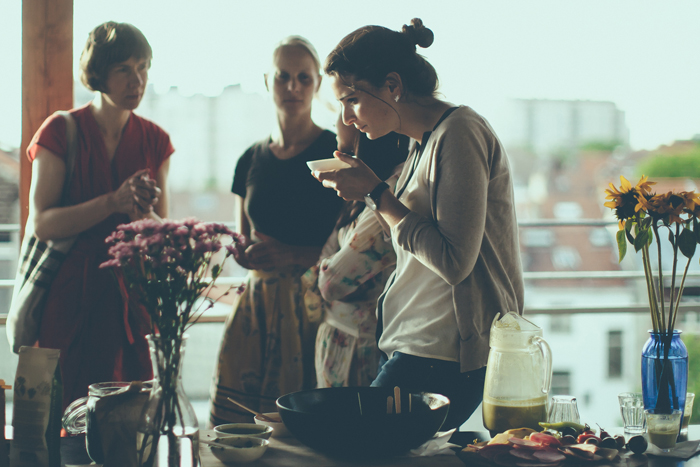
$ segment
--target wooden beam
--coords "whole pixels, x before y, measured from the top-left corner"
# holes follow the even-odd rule
[[[29,205],[29,188],[31,180],[31,165],[25,156],[27,147],[33,136],[45,119],[55,111],[71,109],[73,105],[73,0],[23,0],[22,9],[22,140],[20,154],[20,236],[23,236]]]

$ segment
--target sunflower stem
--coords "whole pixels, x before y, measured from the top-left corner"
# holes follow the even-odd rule
[[[661,323],[662,330],[666,330],[665,303],[663,279],[663,273],[661,257],[661,244],[657,226],[656,221],[652,221],[652,226],[657,245],[658,269],[659,280],[658,289],[658,300],[660,303],[660,309]]]
[[[655,332],[660,332],[661,330],[659,313],[657,300],[655,290],[655,286],[653,282],[653,276],[651,270],[648,245],[645,245],[642,249],[643,262],[645,274],[646,287],[647,291],[651,314],[653,328]]]

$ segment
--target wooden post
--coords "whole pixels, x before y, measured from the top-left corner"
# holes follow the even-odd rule
[[[33,136],[45,119],[55,111],[71,109],[73,105],[73,0],[23,0],[22,13],[22,139],[20,153],[20,238],[24,233],[24,227],[28,216],[29,198],[29,190],[31,179],[31,165],[25,156],[27,147]]]

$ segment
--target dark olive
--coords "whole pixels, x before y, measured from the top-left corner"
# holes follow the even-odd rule
[[[607,437],[603,439],[602,439],[600,443],[598,445],[599,447],[613,449],[617,449],[617,443],[615,439],[611,437]]]
[[[626,443],[626,441],[623,435],[617,435],[613,438],[615,439],[617,445],[617,449],[623,449]]]
[[[572,445],[577,444],[577,442],[576,437],[569,435],[562,436],[560,440],[561,443],[566,446],[568,445]]]
[[[572,427],[565,427],[560,430],[562,436],[571,436],[575,438],[577,437],[579,433],[578,434],[577,430]]]
[[[633,453],[638,454],[642,454],[647,450],[648,444],[647,440],[641,435],[636,435],[629,439],[627,446]]]
[[[591,438],[586,439],[584,442],[584,444],[592,444],[597,445],[599,444],[599,440],[596,438],[591,437]]]

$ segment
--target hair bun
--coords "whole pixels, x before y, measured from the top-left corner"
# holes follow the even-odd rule
[[[422,48],[426,48],[433,44],[434,39],[434,35],[432,31],[424,26],[422,20],[419,18],[413,18],[410,25],[404,25],[402,28],[402,32],[408,36],[412,43],[421,47]]]

